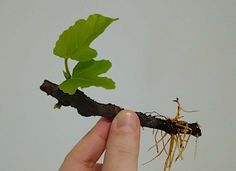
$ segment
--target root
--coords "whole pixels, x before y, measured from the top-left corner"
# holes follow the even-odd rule
[[[166,147],[170,140],[170,138],[169,138],[162,148],[158,153],[156,156],[155,156],[150,160],[142,164],[145,165],[149,163],[160,156],[163,152],[165,149],[165,145]],[[162,136],[162,138],[163,138],[163,137]],[[155,145],[154,146],[155,148]]]
[[[179,102],[178,97],[177,99],[173,101],[177,103],[177,109],[175,117],[173,119],[169,119],[172,123],[176,123],[175,124],[178,128],[178,133],[176,134],[169,134],[169,137],[167,142],[165,142],[165,138],[168,134],[161,131],[160,136],[161,134],[161,139],[157,139],[157,132],[156,132],[154,137],[155,141],[155,145],[151,146],[149,150],[153,148],[154,147],[159,148],[159,144],[162,144],[162,150],[160,151],[157,150],[157,155],[153,158],[147,162],[144,164],[146,164],[152,161],[161,155],[164,151],[167,157],[166,158],[164,166],[164,171],[168,171],[170,170],[174,160],[176,161],[179,159],[183,159],[183,154],[187,147],[190,138],[192,134],[192,130],[189,126],[188,122],[180,120],[183,116],[179,116],[181,111],[186,111],[182,108]],[[196,156],[196,146],[195,147],[195,152],[194,156]],[[166,147],[169,146],[167,151]],[[196,144],[197,146],[197,138],[196,140]],[[188,112],[194,112],[192,111],[187,111]]]
[[[196,137],[195,144],[194,157],[195,161],[197,157],[197,149],[198,137]]]

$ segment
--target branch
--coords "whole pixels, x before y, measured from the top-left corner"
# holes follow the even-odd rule
[[[45,80],[43,84],[40,87],[40,89],[49,95],[50,95],[58,100],[58,104],[56,105],[63,106],[70,106],[76,108],[79,114],[86,117],[93,116],[100,116],[105,117],[111,120],[115,117],[118,112],[125,109],[113,104],[105,104],[99,103],[93,100],[86,95],[81,91],[77,90],[75,94],[71,95],[65,93],[58,88],[58,85],[47,80]],[[190,134],[197,137],[201,136],[201,129],[200,129],[198,124],[196,123],[179,122],[175,122],[170,119],[165,119],[159,118],[156,116],[147,115],[144,113],[140,112],[136,112],[139,117],[140,121],[142,127],[148,127],[150,128],[162,130],[170,134],[184,133],[184,129],[187,125],[189,129],[186,134]]]

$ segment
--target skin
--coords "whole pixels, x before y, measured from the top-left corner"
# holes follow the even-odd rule
[[[136,171],[139,151],[140,135],[140,124],[138,116],[132,111],[128,110],[124,110],[119,112],[112,122],[109,121],[104,118],[100,119],[94,127],[81,139],[69,153],[62,164],[59,171],[112,171]],[[104,160],[102,164],[97,163],[98,159],[99,159],[103,152],[105,152]]]

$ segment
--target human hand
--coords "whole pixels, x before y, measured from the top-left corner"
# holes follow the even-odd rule
[[[100,119],[94,127],[80,140],[66,157],[59,171],[136,171],[138,158],[140,137],[140,122],[138,116],[133,112],[128,110],[124,110],[119,112],[112,122],[112,123],[104,118]],[[105,149],[105,155],[104,159],[103,164],[96,163],[104,151]]]

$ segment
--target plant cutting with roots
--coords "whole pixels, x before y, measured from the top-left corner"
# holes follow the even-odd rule
[[[160,136],[159,140],[157,136],[158,134],[158,130],[154,130],[153,132],[154,136],[155,144],[148,149],[148,151],[149,151],[154,148],[156,149],[157,155],[147,162],[144,165],[152,161],[158,157],[163,153],[167,155],[164,166],[164,171],[168,170],[169,171],[171,168],[173,161],[177,161],[179,159],[183,159],[183,153],[185,150],[188,144],[192,131],[192,129],[188,126],[188,122],[179,119],[184,118],[180,114],[181,111],[186,112],[197,112],[193,110],[191,111],[187,111],[182,108],[179,101],[179,98],[176,98],[176,100],[172,100],[177,103],[177,109],[176,114],[174,118],[168,118],[164,116],[157,113],[157,115],[171,121],[172,122],[181,127],[185,130],[184,131],[181,135],[181,133],[179,129],[177,134],[169,134],[169,137],[167,132],[160,131]],[[198,136],[196,136],[196,144],[197,142]],[[162,149],[159,149],[159,145],[161,145]],[[168,136],[167,140],[164,139]],[[190,131],[188,135],[187,132]],[[196,148],[195,151],[196,153]]]
[[[86,117],[93,116],[100,116],[105,117],[111,120],[124,108],[111,103],[105,104],[97,102],[86,95],[81,89],[92,86],[101,87],[107,89],[115,89],[115,82],[110,78],[99,75],[106,73],[111,68],[112,64],[109,60],[97,60],[93,59],[97,56],[97,51],[89,46],[110,24],[119,19],[115,19],[103,16],[99,14],[94,14],[85,19],[80,19],[62,33],[57,41],[53,51],[54,54],[59,57],[64,59],[65,69],[63,72],[65,80],[61,83],[59,85],[47,80],[46,79],[40,87],[40,89],[58,100],[58,103],[54,104],[54,108],[59,108],[62,106],[70,106],[77,109],[77,112],[81,115]],[[145,163],[150,162],[165,152],[167,156],[164,166],[165,171],[170,169],[173,162],[183,158],[183,154],[191,136],[200,137],[202,133],[200,128],[197,122],[190,123],[181,119],[180,112],[184,111],[179,102],[178,97],[175,101],[177,104],[177,110],[175,118],[168,118],[154,112],[136,112],[140,120],[141,127],[148,127],[154,129],[155,144],[150,149],[156,149],[157,155],[151,160]],[[71,73],[68,63],[69,59],[77,62]],[[157,139],[158,131],[159,129],[161,137]],[[161,144],[162,148],[158,149]]]

